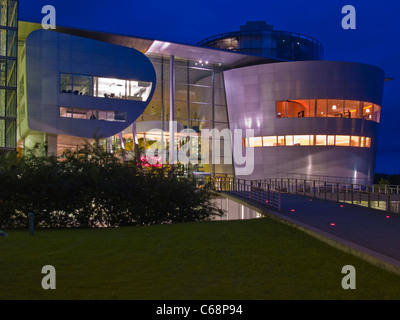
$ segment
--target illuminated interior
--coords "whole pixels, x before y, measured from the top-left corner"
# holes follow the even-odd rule
[[[60,73],[60,92],[84,96],[92,96],[102,98],[122,99],[127,100],[146,101],[151,93],[152,83],[148,82],[133,80],[127,80],[81,75]]]
[[[352,100],[328,99],[303,99],[301,100],[291,100],[277,101],[276,104],[278,118],[307,117],[329,117],[350,118],[372,120],[370,121],[380,122],[380,116],[381,106],[372,103]]]
[[[285,146],[335,146],[358,147],[362,147],[371,148],[371,138],[367,137],[343,135],[287,135],[285,136],[274,136],[252,137],[247,138],[243,139],[243,147],[262,147]]]
[[[94,110],[92,109],[78,108],[60,107],[60,117],[63,118],[84,119],[85,120],[99,120],[117,122],[125,122],[127,117],[126,112],[116,111]]]

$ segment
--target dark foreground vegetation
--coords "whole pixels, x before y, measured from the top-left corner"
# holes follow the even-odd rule
[[[374,184],[389,185],[400,185],[400,174],[391,174],[393,175],[386,174],[376,173],[374,177]]]
[[[169,167],[165,166],[159,168],[146,166],[136,159],[125,163],[112,154],[106,152],[95,143],[86,145],[83,149],[74,152],[70,151],[65,153],[61,160],[54,156],[44,156],[39,147],[29,151],[22,157],[9,153],[0,157],[0,228],[20,228],[28,226],[28,213],[35,212],[35,226],[53,228],[76,227],[84,228],[93,227],[114,227],[136,225],[144,225],[205,220],[221,212],[210,203],[215,193],[207,186],[201,189],[196,188],[196,182],[190,178],[177,177]]]

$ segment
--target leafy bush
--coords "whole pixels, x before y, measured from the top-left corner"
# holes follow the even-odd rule
[[[136,159],[129,162],[122,162],[114,155],[106,152],[96,144],[88,144],[77,152],[67,151],[60,160],[53,156],[43,156],[37,148],[27,152],[23,158],[18,158],[16,154],[9,153],[0,157],[0,226],[4,228],[26,227],[28,223],[28,213],[35,212],[35,226],[60,228],[69,227],[114,227],[132,225],[145,225],[205,220],[215,215],[221,215],[222,211],[214,206],[211,201],[215,194],[211,187],[196,188],[196,183],[192,178],[177,177],[168,166],[157,168],[145,167]]]

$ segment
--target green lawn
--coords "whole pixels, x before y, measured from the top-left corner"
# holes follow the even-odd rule
[[[112,229],[68,230],[37,230],[34,236],[30,237],[27,231],[6,231],[10,236],[0,239],[0,281],[1,285],[0,299],[192,299],[396,299],[400,298],[400,277],[390,274],[348,254],[335,249],[287,225],[266,218],[257,220],[191,223]],[[41,286],[42,277],[41,270],[44,265],[53,265],[57,272],[57,290],[44,290]],[[345,290],[341,288],[342,266],[352,264],[357,271],[356,290]]]

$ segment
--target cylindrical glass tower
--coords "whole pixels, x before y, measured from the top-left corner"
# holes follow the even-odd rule
[[[321,43],[314,38],[300,34],[291,32],[273,30],[273,26],[265,23],[265,21],[251,21],[240,27],[240,31],[225,33],[209,37],[199,42],[198,45],[203,46],[255,55],[270,58],[274,58],[291,61],[322,60],[323,56],[323,47]]]

